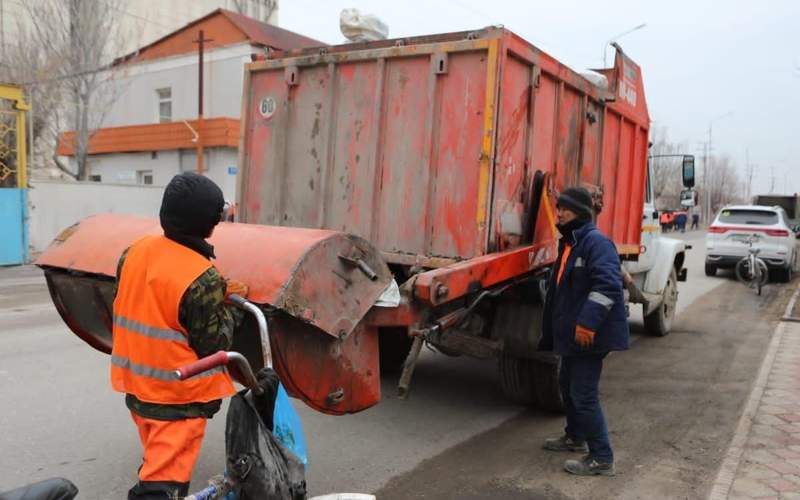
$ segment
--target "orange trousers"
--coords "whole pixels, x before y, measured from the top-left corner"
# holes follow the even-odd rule
[[[170,481],[184,483],[190,482],[193,469],[199,455],[207,422],[206,418],[194,418],[172,421],[165,421],[146,418],[131,412],[132,417],[137,427],[142,445],[144,449],[143,462],[139,472],[139,481]]]

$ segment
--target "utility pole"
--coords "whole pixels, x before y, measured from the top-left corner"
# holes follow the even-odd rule
[[[204,122],[204,111],[203,107],[204,95],[204,43],[213,41],[213,39],[204,38],[204,30],[199,30],[198,39],[193,42],[198,44],[198,119],[197,128],[196,155],[197,157],[196,168],[198,175],[203,175],[204,169],[204,149],[203,144]]]

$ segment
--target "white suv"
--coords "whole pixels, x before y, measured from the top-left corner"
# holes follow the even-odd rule
[[[746,206],[727,206],[722,209],[708,230],[706,237],[706,250],[705,273],[708,277],[715,275],[718,268],[732,268],[742,258],[748,255],[748,241],[751,236],[754,240],[753,246],[760,249],[759,257],[765,261],[781,281],[788,282],[797,263],[796,238],[794,230],[790,225],[784,209],[780,207],[773,207],[748,205]]]

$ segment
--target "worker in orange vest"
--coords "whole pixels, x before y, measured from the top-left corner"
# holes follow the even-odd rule
[[[234,330],[241,320],[241,313],[224,301],[232,292],[246,297],[247,287],[243,283],[224,280],[211,262],[215,251],[207,241],[222,216],[224,199],[220,188],[209,179],[192,173],[184,173],[173,178],[164,191],[159,219],[165,234],[143,237],[123,253],[117,268],[117,290],[113,308],[113,345],[111,361],[111,383],[114,390],[126,394],[126,404],[130,411],[144,449],[138,484],[129,490],[128,499],[142,500],[169,499],[187,496],[193,468],[198,457],[207,422],[220,408],[222,399],[235,393],[230,376],[224,368],[219,368],[180,382],[175,375],[176,369],[218,351],[230,349]]]

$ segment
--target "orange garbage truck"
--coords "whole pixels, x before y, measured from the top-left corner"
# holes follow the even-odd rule
[[[683,274],[683,247],[673,243],[655,256],[658,216],[652,208],[647,165],[649,119],[640,68],[617,47],[614,66],[582,76],[508,30],[494,27],[473,31],[270,53],[246,66],[241,122],[237,223],[221,223],[212,239],[222,274],[250,285],[250,299],[267,310],[275,366],[291,395],[330,415],[358,412],[380,401],[380,372],[398,372],[400,393],[408,392],[417,356],[424,343],[447,355],[466,355],[498,363],[502,390],[515,401],[548,409],[560,409],[557,357],[537,351],[544,283],[557,254],[558,235],[554,222],[555,200],[561,188],[579,184],[592,192],[599,228],[613,239],[629,273],[628,285],[659,334],[667,333],[676,294],[673,282]],[[160,231],[157,219],[108,214],[91,217],[62,232],[40,258],[55,305],[70,329],[97,349],[109,352],[114,268],[120,255],[136,238]],[[233,346],[259,368],[261,356],[255,325],[246,325]],[[667,262],[656,271],[647,259]]]

